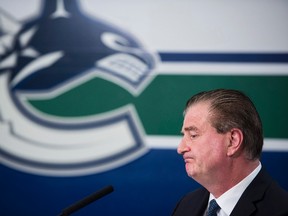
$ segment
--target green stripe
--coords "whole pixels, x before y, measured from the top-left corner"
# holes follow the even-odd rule
[[[192,95],[200,91],[218,88],[233,88],[243,91],[251,97],[257,107],[263,122],[265,137],[276,138],[288,138],[288,126],[287,122],[288,118],[288,76],[237,76],[217,75],[213,76],[209,75],[180,75],[158,75],[137,98],[121,87],[98,78],[93,79],[86,83],[71,90],[56,98],[49,100],[43,100],[31,101],[32,105],[46,113],[57,116],[69,117],[76,116],[87,116],[112,110],[123,106],[129,103],[134,104],[146,131],[147,135],[179,135],[183,119],[182,112],[187,99]]]
[[[288,76],[209,76],[194,76],[159,75],[155,79],[141,95],[138,99],[136,106],[145,128],[147,134],[156,135],[179,135],[183,119],[182,112],[187,99],[192,95],[200,91],[218,88],[233,88],[243,91],[250,96],[258,110],[263,122],[264,128],[264,133],[265,137],[282,138],[288,138],[288,126],[287,122],[288,118]]]

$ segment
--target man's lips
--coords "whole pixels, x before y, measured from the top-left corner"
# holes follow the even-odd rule
[[[185,163],[188,163],[192,161],[193,159],[194,161],[193,157],[184,156],[183,158]]]

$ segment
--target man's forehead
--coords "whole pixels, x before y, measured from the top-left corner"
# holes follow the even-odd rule
[[[209,115],[210,107],[210,103],[206,102],[200,102],[195,104],[194,104],[187,108],[184,118],[190,118],[194,117],[195,118],[200,117],[207,116]]]
[[[203,101],[198,101],[191,104],[187,107],[186,106],[187,110],[193,107],[195,107],[202,106],[207,108],[208,109],[211,105],[211,101],[209,100],[201,100]]]
[[[193,105],[187,109],[187,111],[184,117],[184,120],[182,130],[186,131],[188,130],[192,130],[196,131],[200,129],[202,125],[203,125],[209,122],[209,104],[205,103],[199,103],[194,105]]]

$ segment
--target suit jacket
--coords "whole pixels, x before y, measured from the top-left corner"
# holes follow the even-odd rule
[[[240,198],[233,210],[230,216],[288,216],[288,192],[281,188],[262,167],[260,171],[254,179],[246,189]],[[203,216],[208,204],[209,193],[204,187],[190,193],[183,197],[177,205],[173,212],[173,216]]]

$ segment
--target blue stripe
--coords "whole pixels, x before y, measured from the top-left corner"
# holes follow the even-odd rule
[[[165,52],[159,53],[159,54],[162,61],[165,62],[219,62],[244,63],[288,63],[288,53],[187,53]]]

